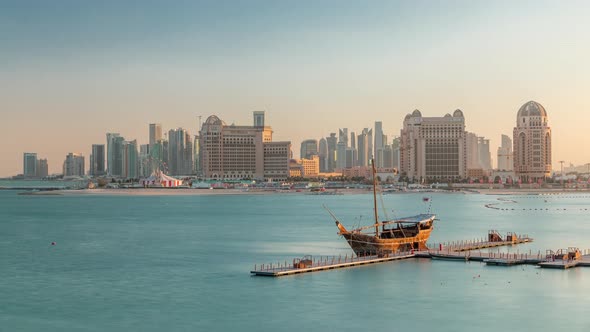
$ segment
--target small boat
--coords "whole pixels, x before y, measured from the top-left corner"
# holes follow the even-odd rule
[[[367,226],[351,230],[347,230],[330,210],[328,211],[334,220],[339,230],[338,234],[344,237],[357,256],[368,255],[381,255],[401,251],[420,250],[424,250],[428,249],[426,243],[434,227],[434,221],[436,217],[434,214],[421,214],[398,219],[380,221],[378,215],[376,191],[377,193],[376,170],[372,160],[373,190],[374,224]],[[425,198],[425,202],[430,200]]]

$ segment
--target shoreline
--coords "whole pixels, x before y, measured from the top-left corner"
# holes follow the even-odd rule
[[[364,189],[329,189],[324,192],[295,191],[291,190],[272,190],[252,189],[248,190],[238,189],[203,189],[181,188],[124,188],[112,189],[101,188],[97,189],[61,189],[53,190],[25,191],[20,194],[24,195],[47,196],[67,195],[68,196],[80,195],[133,196],[186,196],[239,195],[303,195],[326,196],[369,194],[372,192]],[[445,191],[404,191],[387,193],[387,195],[408,194],[422,194],[426,195],[434,193],[455,194],[474,194],[504,196],[533,195],[560,195],[583,194],[590,194],[590,190],[534,189],[479,189],[475,190]],[[12,189],[15,190],[24,190],[22,189]],[[12,190],[8,188],[3,190]]]

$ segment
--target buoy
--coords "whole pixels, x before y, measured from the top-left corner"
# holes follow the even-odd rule
[[[53,246],[56,245],[56,242],[51,242],[52,247]]]

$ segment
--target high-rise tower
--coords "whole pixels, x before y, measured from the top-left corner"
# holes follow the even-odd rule
[[[150,147],[153,147],[155,143],[162,139],[162,129],[161,124],[157,123],[154,123],[149,125],[149,143]]]
[[[552,157],[551,152],[551,130],[548,124],[547,112],[542,105],[534,101],[529,101],[520,108],[517,114],[517,124],[513,132],[514,169],[516,176],[525,181],[542,179],[550,176],[552,168],[551,161]]]
[[[498,149],[497,155],[498,167],[496,167],[500,170],[504,170],[509,171],[513,170],[513,160],[512,145],[512,141],[509,136],[505,135],[501,135],[501,145]]]

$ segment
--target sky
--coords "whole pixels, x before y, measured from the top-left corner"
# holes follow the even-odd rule
[[[252,124],[252,111],[266,111],[266,123],[274,128],[273,140],[290,140],[297,157],[301,140],[325,137],[342,127],[357,132],[382,120],[384,132],[391,138],[399,135],[404,116],[418,108],[424,116],[442,116],[459,108],[465,113],[467,130],[490,139],[493,160],[502,134],[511,136],[519,107],[532,99],[546,108],[552,133],[554,169],[559,169],[559,160],[575,164],[590,163],[590,102],[587,97],[590,87],[590,2],[580,1],[244,1],[50,1],[0,1],[0,177],[22,173],[23,152],[37,152],[39,157],[48,159],[50,173],[60,173],[67,152],[79,152],[86,156],[87,169],[92,144],[105,144],[107,132],[118,132],[128,140],[137,139],[140,144],[148,143],[148,123],[161,123],[165,130],[181,127],[196,135],[199,120],[214,114],[229,124]]]

